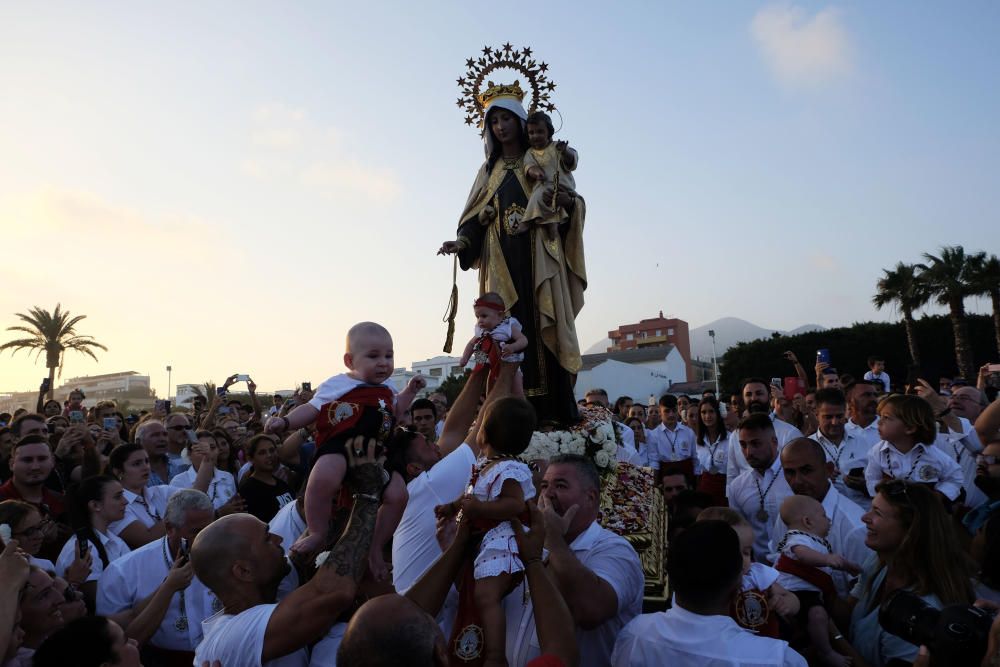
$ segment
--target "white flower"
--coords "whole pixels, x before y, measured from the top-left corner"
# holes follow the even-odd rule
[[[616,455],[618,447],[617,443],[614,441],[606,441],[602,446],[602,451],[606,453],[610,456]]]
[[[595,454],[594,459],[594,463],[600,468],[604,468],[608,467],[611,461],[610,457],[604,450],[600,450]]]
[[[0,525],[0,539],[5,544],[11,540],[12,534],[12,530],[10,525],[5,523]]]
[[[318,570],[326,561],[329,557],[331,552],[329,551],[325,551],[316,556],[315,562],[315,566]]]

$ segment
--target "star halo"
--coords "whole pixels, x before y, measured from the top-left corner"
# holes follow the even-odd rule
[[[531,90],[531,103],[528,114],[541,110],[551,112],[557,109],[551,100],[551,93],[557,85],[547,77],[548,63],[536,61],[532,56],[532,49],[526,47],[520,50],[514,49],[509,42],[498,48],[484,46],[479,57],[470,57],[465,61],[466,69],[465,75],[457,79],[457,83],[462,93],[456,104],[465,114],[464,121],[466,125],[474,125],[481,130],[484,122],[484,109],[478,98],[488,75],[499,69],[510,69],[518,72],[527,80]]]

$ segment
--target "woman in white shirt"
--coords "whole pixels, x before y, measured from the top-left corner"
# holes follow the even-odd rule
[[[148,455],[142,446],[135,444],[123,444],[113,449],[108,462],[108,471],[119,480],[123,487],[127,505],[122,519],[111,523],[108,527],[109,532],[118,536],[133,550],[164,536],[165,530],[163,519],[169,497],[178,491],[180,487],[165,485],[146,486],[150,475],[150,467]],[[191,487],[207,493],[214,466],[205,465]]]
[[[217,510],[227,503],[236,493],[236,483],[232,474],[217,467],[218,457],[220,452],[216,439],[210,431],[197,431],[198,442],[202,447],[188,447],[183,452],[181,456],[190,460],[191,466],[186,470],[174,476],[170,482],[171,486],[186,488],[193,487],[202,465],[212,466],[213,472],[206,494],[212,499],[213,507]]]
[[[697,453],[702,470],[698,483],[698,490],[712,495],[715,504],[722,506],[727,504],[725,493],[726,473],[728,462],[728,434],[721,413],[718,401],[708,396],[697,405],[698,417],[696,432],[697,442]]]
[[[122,484],[109,475],[91,476],[82,481],[72,494],[70,512],[75,534],[65,544],[56,561],[56,571],[59,576],[65,576],[72,563],[83,555],[84,561],[89,559],[90,570],[80,587],[86,598],[90,608],[94,608],[97,582],[104,569],[112,562],[131,551],[125,542],[108,530],[110,524],[123,518],[127,504]]]

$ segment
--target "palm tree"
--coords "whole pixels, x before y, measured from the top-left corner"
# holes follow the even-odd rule
[[[998,358],[1000,358],[1000,259],[995,255],[990,255],[977,266],[972,277],[973,287],[976,294],[989,296],[992,302],[993,322]]]
[[[871,300],[878,310],[894,302],[901,311],[911,359],[914,365],[920,365],[920,355],[914,327],[913,313],[925,305],[930,296],[923,281],[919,278],[917,266],[899,262],[893,270],[883,270],[884,276],[877,281],[877,292]]]
[[[15,313],[17,317],[28,325],[11,326],[6,330],[24,332],[31,337],[14,340],[0,345],[0,352],[10,349],[15,353],[21,349],[34,350],[37,358],[44,350],[46,357],[46,365],[49,370],[49,390],[46,398],[51,399],[54,391],[56,368],[61,372],[63,361],[63,355],[66,350],[74,350],[88,355],[96,361],[95,348],[107,351],[105,346],[97,342],[90,336],[78,335],[74,327],[87,316],[83,315],[71,317],[70,312],[60,310],[62,305],[58,304],[52,313],[37,307],[31,308],[27,314]]]
[[[966,255],[962,246],[946,246],[941,248],[940,256],[924,253],[925,264],[918,265],[921,270],[920,277],[938,303],[947,306],[953,330],[956,360],[959,372],[966,378],[976,377],[969,341],[967,324],[963,299],[976,293],[972,285],[972,279],[978,268],[985,260],[985,253]]]

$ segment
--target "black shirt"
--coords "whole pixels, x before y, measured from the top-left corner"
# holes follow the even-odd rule
[[[269,485],[247,474],[239,486],[239,493],[246,503],[246,511],[266,523],[272,519],[281,507],[294,500],[294,495],[287,483],[275,477],[275,485]]]

